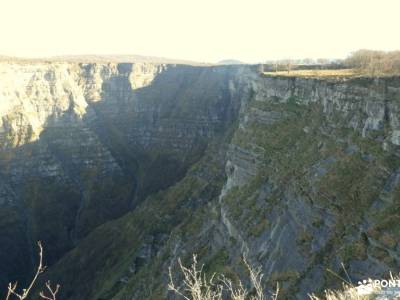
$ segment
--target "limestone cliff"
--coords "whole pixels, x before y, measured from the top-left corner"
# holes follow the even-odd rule
[[[170,186],[184,175],[188,167],[200,158],[208,142],[234,120],[237,104],[232,103],[228,83],[229,68],[198,68],[190,66],[143,63],[109,64],[49,63],[2,63],[0,67],[0,210],[1,266],[0,283],[4,286],[7,280],[16,279],[31,268],[32,247],[34,240],[42,240],[46,246],[47,264],[52,264],[68,251],[97,226],[127,213],[149,194]]]
[[[396,241],[395,221],[400,198],[400,177],[398,127],[400,91],[399,78],[330,80],[295,78],[259,78],[250,79],[249,86],[254,98],[244,109],[227,158],[227,180],[219,200],[222,225],[218,227],[222,236],[227,236],[224,244],[231,257],[238,254],[234,244],[243,252],[249,252],[255,263],[261,263],[265,274],[271,282],[279,281],[284,284],[283,297],[303,299],[311,291],[338,284],[333,275],[327,272],[328,268],[339,274],[343,272],[340,262],[344,263],[354,281],[370,276],[380,276],[384,273],[399,268],[399,245]]]
[[[282,287],[281,298],[302,299],[310,292],[341,284],[327,269],[340,273],[342,261],[353,280],[357,280],[398,270],[400,247],[396,238],[400,192],[400,78],[311,79],[261,76],[250,66],[199,67],[180,65],[142,63],[128,64],[89,64],[67,63],[32,64],[1,64],[0,155],[0,236],[3,245],[0,259],[6,267],[1,278],[4,282],[31,269],[30,255],[26,251],[35,239],[44,239],[51,267],[45,277],[63,284],[62,299],[164,299],[166,295],[167,270],[179,258],[188,259],[196,252],[210,274],[215,271],[244,274],[240,256],[245,253],[253,264],[261,265],[270,288],[279,280]],[[18,264],[7,264],[10,258],[7,251]]]

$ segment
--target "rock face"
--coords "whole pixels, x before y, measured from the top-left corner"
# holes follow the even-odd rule
[[[6,282],[29,272],[33,268],[34,240],[42,239],[45,245],[49,270],[45,276],[62,284],[62,299],[165,299],[168,267],[174,266],[178,257],[188,259],[195,252],[206,265],[207,272],[244,273],[240,257],[244,252],[254,265],[261,265],[270,288],[278,281],[283,288],[281,298],[304,299],[308,293],[341,284],[326,268],[341,274],[341,261],[354,281],[399,269],[400,247],[397,240],[400,193],[400,78],[332,80],[260,76],[251,66],[195,67],[191,66],[142,63],[126,64],[20,63],[0,65],[0,211],[1,266],[0,283],[4,286]]]
[[[396,211],[400,200],[400,186],[397,180],[399,171],[399,150],[396,138],[399,101],[399,79],[361,79],[328,81],[324,80],[293,78],[258,78],[249,81],[253,96],[241,115],[238,129],[233,137],[227,159],[228,177],[220,200],[222,223],[219,236],[229,236],[223,243],[232,257],[236,245],[254,259],[254,263],[262,265],[264,272],[270,282],[282,282],[284,289],[281,297],[304,299],[308,293],[335,284],[335,279],[326,272],[327,268],[339,273],[344,272],[340,264],[342,261],[355,281],[370,276],[380,276],[384,273],[399,268],[399,249],[393,229],[387,227],[395,227]]]
[[[149,194],[170,186],[184,175],[188,167],[199,159],[210,139],[234,120],[237,104],[232,103],[228,83],[228,68],[199,68],[184,66],[142,63],[132,64],[75,64],[67,63],[29,64],[0,64],[0,89],[0,201],[1,209],[0,233],[2,248],[0,256],[2,268],[0,282],[3,287],[8,280],[17,278],[31,268],[31,244],[36,240],[42,240],[46,247],[47,264],[52,264],[68,251],[97,226],[127,213]]]

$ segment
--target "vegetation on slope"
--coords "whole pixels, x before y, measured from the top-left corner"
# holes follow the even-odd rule
[[[333,111],[328,118],[319,104],[301,105],[302,99],[296,98],[282,99],[278,98],[274,101],[253,101],[250,106],[265,113],[283,113],[280,119],[271,124],[265,124],[259,120],[251,119],[246,126],[235,133],[233,143],[248,151],[262,148],[257,175],[250,179],[245,186],[232,188],[224,199],[230,220],[243,236],[262,242],[269,239],[274,229],[278,208],[289,209],[288,199],[302,199],[304,207],[322,208],[334,216],[336,224],[332,228],[322,216],[314,215],[315,220],[305,220],[297,226],[301,228],[297,241],[299,248],[304,250],[304,257],[310,261],[310,268],[316,264],[322,264],[324,268],[335,268],[335,260],[343,261],[347,266],[369,260],[383,261],[386,269],[394,269],[397,265],[394,252],[397,244],[395,237],[388,228],[390,223],[396,228],[397,205],[393,202],[390,209],[374,209],[378,202],[391,174],[395,174],[400,167],[399,159],[394,152],[382,150],[382,140],[386,133],[383,128],[363,138],[360,132],[348,127],[349,118],[355,116]],[[281,288],[281,297],[290,299],[298,290],[297,286],[305,274],[294,273],[284,281],[291,282],[292,289]],[[338,282],[328,271],[323,275],[324,287],[339,287]],[[328,239],[325,247],[318,249],[318,230],[330,226],[329,231],[322,234]],[[367,219],[370,227],[364,228]],[[287,270],[287,275],[296,270]],[[273,275],[269,279],[273,283]],[[283,273],[277,277],[283,278]]]
[[[194,165],[185,177],[178,183],[149,197],[133,211],[121,218],[107,223],[99,227],[46,273],[44,277],[61,283],[63,288],[60,292],[61,299],[125,299],[129,295],[139,293],[141,298],[163,299],[165,292],[165,286],[168,275],[168,264],[175,255],[175,243],[185,243],[201,231],[205,216],[204,211],[207,207],[207,203],[217,196],[223,184],[224,172],[223,160],[209,153],[200,161]]]

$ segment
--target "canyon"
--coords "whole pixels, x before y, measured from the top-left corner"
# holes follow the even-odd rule
[[[176,268],[178,257],[187,263],[195,252],[209,274],[216,272],[246,277],[242,259],[244,254],[251,264],[262,268],[268,289],[273,290],[277,281],[282,285],[281,299],[305,299],[309,293],[342,286],[341,281],[327,270],[346,276],[341,264],[354,281],[398,271],[400,263],[400,245],[398,241],[400,186],[400,77],[317,78],[273,77],[260,74],[258,66],[247,65],[199,66],[156,62],[46,62],[0,62],[0,287],[6,288],[8,281],[29,279],[36,265],[36,240],[43,241],[47,269],[42,279],[62,284],[60,299],[167,299],[168,268]]]

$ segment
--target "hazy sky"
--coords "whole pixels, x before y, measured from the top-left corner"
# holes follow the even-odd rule
[[[277,58],[322,57],[345,57],[350,51],[362,48],[382,49],[387,50],[400,49],[400,0],[256,0],[108,0],[0,0],[0,54],[18,56],[45,56],[71,54],[137,54],[213,62],[223,59],[234,58],[248,62],[254,62]]]

